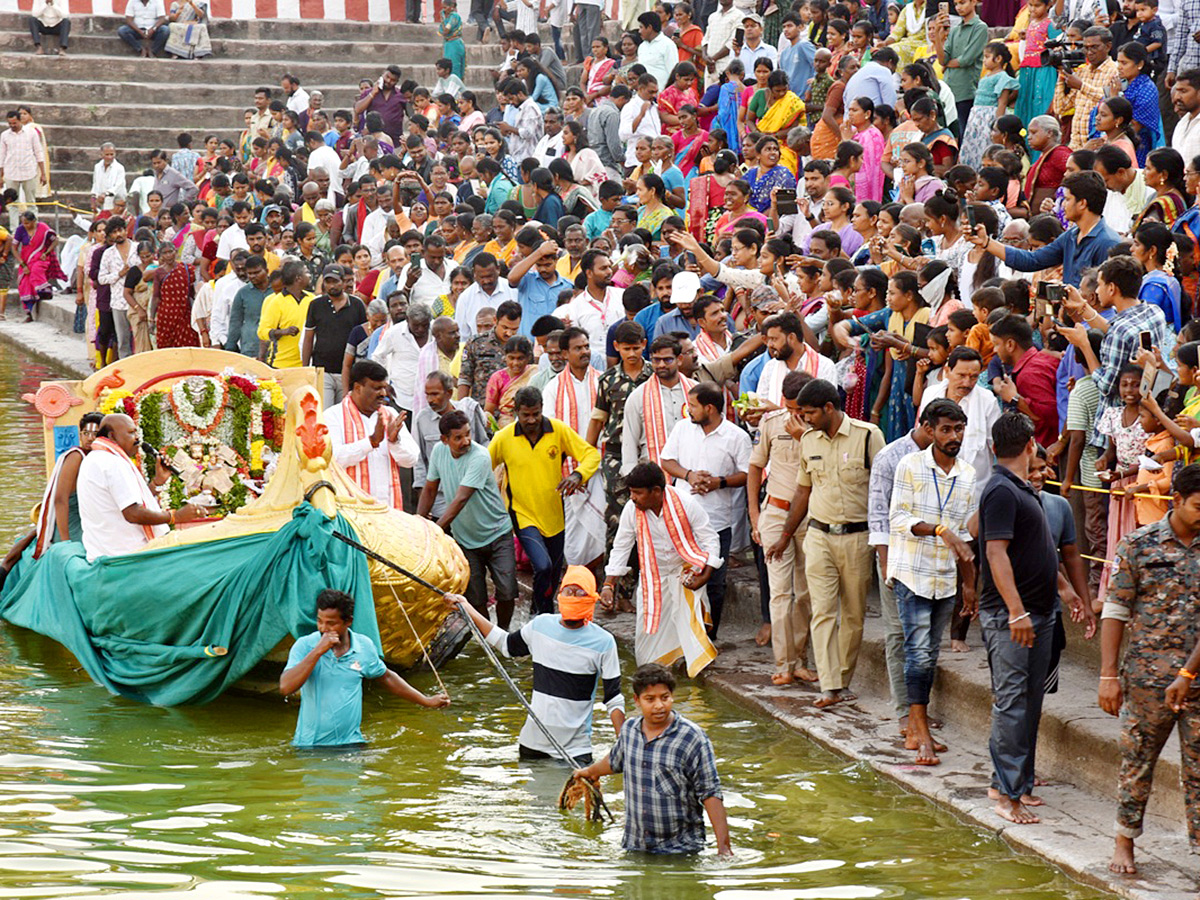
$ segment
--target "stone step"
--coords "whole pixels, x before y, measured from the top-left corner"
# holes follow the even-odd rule
[[[139,65],[164,67],[163,77],[179,74],[192,67],[209,67],[224,61],[271,61],[276,71],[265,72],[265,83],[279,92],[279,75],[286,71],[296,75],[306,86],[306,70],[326,60],[354,68],[358,77],[377,77],[380,73],[371,69],[397,64],[407,71],[408,65],[418,62],[432,64],[442,53],[441,42],[433,40],[420,40],[418,35],[403,35],[404,41],[367,43],[343,39],[324,42],[315,46],[301,60],[295,46],[289,42],[274,42],[255,39],[213,38],[214,56],[203,60],[189,61],[166,57],[148,61],[139,59],[113,34],[72,34],[67,58],[51,53],[37,57],[27,31],[0,33],[0,54],[10,54],[52,67],[69,67],[76,58],[91,60],[98,56],[118,58]],[[485,45],[467,44],[467,67],[490,65],[500,50],[495,42]],[[52,41],[43,45],[48,49],[58,49]],[[3,60],[8,65],[25,65],[11,60]]]
[[[1080,627],[1068,624],[1068,650],[1061,663],[1059,692],[1046,697],[1040,729],[1038,747],[1038,773],[1055,773],[1101,796],[1115,801],[1120,760],[1118,745],[1120,721],[1100,711],[1096,697],[1098,666],[1089,656],[1098,646],[1098,638],[1084,643]],[[972,650],[966,654],[950,653],[948,634],[943,643],[930,713],[978,736],[986,744],[992,705],[990,675],[978,625],[973,625],[968,640]],[[878,595],[872,587],[863,643],[853,686],[857,692],[886,697],[889,691],[881,620],[878,616]],[[1178,737],[1172,736],[1158,761],[1149,811],[1184,822],[1184,796],[1181,788]],[[731,571],[721,629],[724,633],[727,621],[737,629],[760,622],[758,582],[752,564]]]
[[[256,86],[260,83],[252,70],[243,72],[240,79],[219,77],[211,80],[202,77],[201,64],[184,67],[196,81],[182,86],[169,80],[134,82],[139,76],[132,72],[123,80],[107,80],[110,74],[105,70],[105,80],[87,78],[84,72],[73,72],[73,79],[51,74],[32,74],[25,77],[0,79],[0,89],[7,103],[24,102],[41,105],[46,103],[71,104],[83,107],[101,104],[124,104],[136,95],[138,104],[168,105],[193,103],[202,108],[237,107],[239,111],[234,121],[240,123],[242,119],[241,110],[251,107]],[[315,81],[310,85],[325,92],[324,107],[331,110],[350,107],[359,94],[354,70],[348,68],[344,73],[335,70],[327,74],[328,81]],[[436,80],[434,65],[407,66],[405,71],[421,85],[432,85]],[[481,71],[482,79],[473,79],[467,83],[477,92],[493,92],[490,80]],[[142,66],[135,61],[129,61],[129,68]]]

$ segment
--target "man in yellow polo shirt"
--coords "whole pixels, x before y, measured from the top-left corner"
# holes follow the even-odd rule
[[[517,536],[534,569],[532,611],[533,615],[554,612],[554,590],[563,564],[565,521],[561,496],[578,492],[599,468],[600,453],[563,422],[543,416],[542,392],[537,388],[526,387],[519,390],[514,399],[516,421],[497,432],[489,447],[492,466],[506,464],[508,505],[516,521]],[[575,464],[574,470],[564,478],[564,460],[569,457]]]
[[[309,275],[306,265],[299,260],[289,259],[281,267],[282,290],[269,296],[263,301],[257,333],[260,340],[268,343],[266,362],[276,368],[301,367],[300,337],[305,325],[308,306],[313,297],[307,290]]]

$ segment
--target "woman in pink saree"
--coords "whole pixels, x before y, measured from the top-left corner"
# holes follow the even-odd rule
[[[681,128],[671,136],[676,153],[675,164],[679,168],[685,179],[690,179],[699,172],[700,161],[706,150],[711,137],[709,132],[699,127],[696,107],[691,104],[684,104],[678,111]]]
[[[858,200],[882,201],[884,182],[882,160],[886,146],[886,140],[874,124],[874,104],[868,97],[853,98],[847,103],[845,118],[842,128],[843,139],[856,141],[863,149],[862,163],[855,179],[855,193]]]
[[[34,308],[40,300],[47,300],[52,297],[54,281],[67,278],[60,267],[55,249],[58,239],[56,233],[45,224],[38,222],[36,212],[26,211],[20,215],[20,224],[13,236],[14,240],[20,247],[19,254],[20,258],[18,288],[19,297],[26,311],[26,322],[32,321]]]

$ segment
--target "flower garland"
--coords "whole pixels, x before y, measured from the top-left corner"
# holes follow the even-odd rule
[[[102,414],[107,415],[115,413],[119,410],[124,411],[123,401],[127,398],[132,397],[132,391],[121,389],[108,389],[104,394],[99,405],[99,410]]]
[[[190,376],[179,381],[169,390],[168,395],[172,408],[178,420],[199,434],[207,435],[220,424],[230,397],[230,391],[224,379],[211,378],[202,376]],[[199,390],[203,392],[202,398],[197,401],[192,399],[189,389],[193,391]]]

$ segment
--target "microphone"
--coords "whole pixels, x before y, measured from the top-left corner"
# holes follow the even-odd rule
[[[157,458],[168,471],[177,476],[181,475],[181,471],[161,453],[157,450],[148,441],[142,441],[140,445],[143,453]]]

